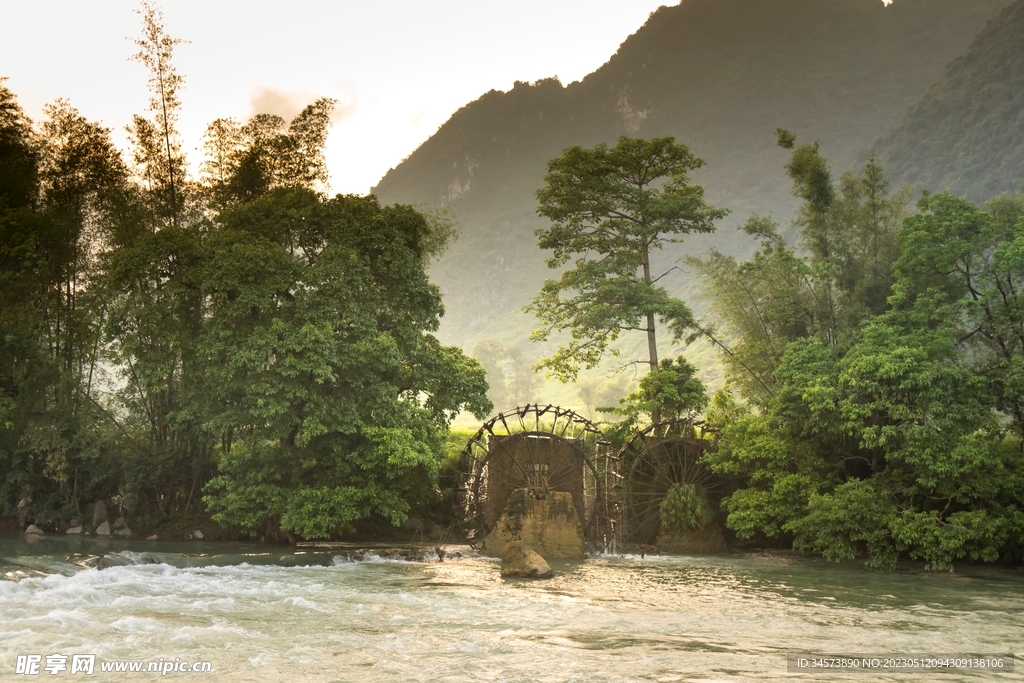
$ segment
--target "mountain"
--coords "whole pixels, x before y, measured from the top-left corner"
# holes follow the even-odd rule
[[[447,310],[440,337],[471,351],[477,341],[489,338],[523,346],[535,320],[520,310],[550,275],[532,232],[544,224],[536,215],[534,193],[542,184],[547,161],[569,146],[613,142],[620,135],[647,137],[673,135],[708,163],[693,179],[705,186],[708,202],[733,211],[714,235],[691,239],[680,249],[697,254],[712,246],[737,255],[748,254],[754,243],[734,229],[752,213],[772,213],[785,224],[795,206],[782,166],[788,154],[775,146],[775,129],[784,126],[804,140],[818,140],[836,175],[851,168],[945,72],[946,64],[965,52],[973,37],[1011,0],[896,0],[887,7],[878,0],[685,0],[677,6],[660,8],[603,66],[579,82],[565,86],[554,79],[517,84],[508,92],[491,91],[457,111],[437,132],[381,180],[373,191],[385,202],[449,208],[462,228],[462,236],[431,271],[443,289]],[[694,282],[684,274],[668,286],[692,300]],[[661,265],[674,264],[681,250],[662,252]]]
[[[1024,190],[1024,0],[1019,0],[1006,8],[981,31],[965,53],[950,64],[945,78],[932,86],[923,98],[909,110],[898,126],[875,146],[876,155],[896,181],[932,191],[950,190],[975,202],[981,202],[999,193]]]

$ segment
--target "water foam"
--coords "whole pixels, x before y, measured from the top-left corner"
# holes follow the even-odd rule
[[[353,680],[408,681],[585,680],[591,682],[668,678],[751,680],[781,677],[779,647],[841,648],[853,643],[886,651],[896,648],[1014,649],[1024,626],[1024,581],[980,582],[832,571],[805,564],[759,563],[728,558],[603,558],[557,568],[557,577],[547,582],[503,581],[492,559],[472,558],[445,562],[396,560],[376,551],[358,561],[343,559],[345,551],[331,550],[317,557],[293,555],[290,562],[310,563],[302,567],[270,564],[279,552],[259,556],[117,553],[123,564],[0,583],[0,653],[96,652],[101,660],[179,658],[214,662],[214,680],[291,681]],[[900,596],[901,607],[888,607],[880,595]],[[926,610],[903,609],[907,605],[928,605]],[[975,610],[990,603],[1000,609]]]

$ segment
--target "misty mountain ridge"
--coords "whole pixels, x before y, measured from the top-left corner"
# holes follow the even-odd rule
[[[701,253],[712,247],[742,257],[752,252],[754,242],[734,229],[752,213],[772,214],[785,225],[796,207],[783,166],[788,154],[775,145],[775,128],[790,128],[802,141],[818,140],[835,176],[854,167],[946,73],[947,65],[965,52],[975,37],[1010,0],[897,0],[887,7],[877,0],[686,0],[677,6],[660,8],[604,65],[581,81],[565,86],[552,77],[530,84],[519,82],[508,92],[491,91],[457,111],[438,131],[373,188],[382,201],[448,208],[462,227],[462,236],[431,271],[444,293],[447,310],[440,336],[469,350],[480,340],[491,338],[541,354],[545,350],[525,341],[536,322],[521,310],[551,273],[544,265],[546,254],[537,248],[534,230],[547,224],[536,215],[535,191],[542,186],[547,162],[568,146],[613,143],[620,134],[646,138],[671,134],[708,163],[692,179],[704,186],[709,203],[732,210],[713,235],[695,236],[661,253],[658,265],[667,269],[684,253]],[[684,273],[667,286],[694,304],[694,280]]]
[[[944,79],[933,85],[922,99],[910,108],[898,126],[877,144],[874,151],[894,181],[933,191],[949,190],[974,202],[982,202],[1000,193],[1024,191],[1024,1],[1018,0],[987,25],[970,45],[966,53],[952,62]]]

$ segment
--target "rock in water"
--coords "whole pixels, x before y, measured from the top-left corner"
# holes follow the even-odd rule
[[[116,531],[115,535],[121,538],[130,538],[132,535],[131,529],[125,526]]]
[[[195,540],[202,540],[204,539],[204,535],[201,530],[195,530],[192,535]]]
[[[44,535],[44,532],[35,525],[33,524],[26,528],[24,533],[27,535]]]
[[[67,529],[66,534],[71,535],[79,535],[83,533],[83,527],[80,525]]]
[[[94,509],[92,523],[92,527],[97,529],[100,525],[108,520],[108,513],[102,500],[97,500]]]
[[[146,540],[151,541],[159,540],[157,534],[152,534],[146,538]]]
[[[103,523],[99,525],[96,529],[96,536],[111,536],[111,531],[110,526],[108,522],[104,521]]]
[[[511,494],[500,519],[483,543],[483,552],[492,555],[502,555],[508,541],[520,541],[547,559],[581,559],[585,557],[584,550],[583,527],[571,494],[558,491],[541,492],[525,489],[518,489]]]
[[[501,576],[506,577],[537,578],[548,578],[552,576],[552,570],[546,561],[536,552],[519,541],[513,540],[506,544],[503,552],[501,566]]]

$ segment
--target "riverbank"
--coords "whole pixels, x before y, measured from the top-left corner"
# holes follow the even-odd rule
[[[283,533],[266,534],[253,538],[237,529],[226,528],[204,513],[156,519],[151,517],[128,518],[124,521],[131,531],[130,539],[141,540],[155,535],[160,541],[182,541],[195,540],[195,530],[201,531],[203,539],[211,541],[254,541],[290,545],[306,542]],[[417,517],[411,517],[402,527],[395,527],[386,523],[367,523],[355,533],[346,536],[339,542],[360,542],[383,541],[408,543],[421,542],[447,542],[456,535],[451,527],[442,526],[434,522],[426,522]],[[0,516],[0,536],[21,536],[26,527],[16,516]],[[73,525],[50,522],[38,527],[48,536],[64,536]],[[80,535],[96,537],[95,529],[88,523]],[[108,515],[107,521],[112,524],[115,520]]]

